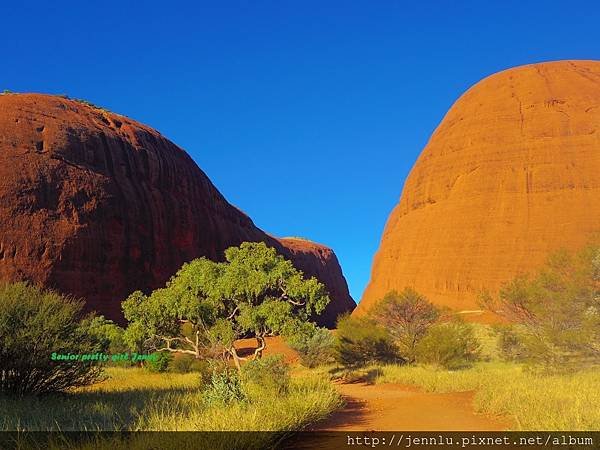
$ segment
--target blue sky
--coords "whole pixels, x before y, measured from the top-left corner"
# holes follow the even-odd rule
[[[0,90],[47,92],[82,98],[150,125],[188,151],[231,203],[248,213],[259,227],[278,236],[302,236],[331,246],[339,256],[354,299],[359,299],[370,275],[371,264],[387,218],[399,198],[405,178],[421,150],[449,107],[468,87],[489,74],[512,66],[557,59],[600,59],[600,6],[599,2],[505,1],[499,2],[311,1],[255,1],[213,2],[33,2],[2,5],[0,35]]]

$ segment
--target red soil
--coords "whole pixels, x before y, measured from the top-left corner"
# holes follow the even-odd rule
[[[386,384],[370,385],[362,383],[336,385],[347,401],[346,406],[324,421],[316,425],[313,429],[323,431],[348,431],[352,430],[367,431],[400,431],[404,430],[419,431],[488,431],[505,430],[510,426],[507,421],[476,414],[473,410],[473,392],[447,393],[427,393],[414,388],[396,384]]]
[[[404,430],[417,431],[494,431],[507,430],[511,424],[505,419],[494,418],[475,413],[473,407],[473,392],[444,393],[426,393],[414,387],[395,384],[336,383],[336,387],[346,400],[346,406],[327,419],[313,426],[310,430],[319,431],[400,431]],[[293,363],[298,361],[298,354],[288,347],[280,337],[267,338],[267,346],[265,354],[283,354],[286,361]],[[256,346],[255,339],[246,339],[238,341],[237,347],[242,354],[251,354]]]

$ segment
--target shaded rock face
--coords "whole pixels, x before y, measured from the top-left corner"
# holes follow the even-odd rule
[[[291,238],[278,239],[282,246],[280,252],[289,259],[293,261],[296,267],[304,272],[309,273],[319,279],[327,286],[331,300],[329,304],[321,315],[319,321],[331,328],[335,326],[336,319],[340,315],[352,311],[356,306],[354,300],[350,297],[346,281],[342,275],[341,267],[335,254],[332,249],[303,239]]]
[[[480,82],[469,90],[454,104],[432,136],[406,180],[400,201],[391,214],[374,261],[371,280],[355,314],[361,315],[390,290],[412,286],[429,297],[435,303],[460,310],[478,310],[477,297],[481,288],[494,291],[517,274],[534,270],[544,263],[549,253],[559,248],[576,249],[584,245],[600,228],[600,61],[563,61],[519,67],[496,74]]]
[[[292,259],[307,275],[316,276],[327,285],[332,294],[332,302],[320,320],[325,326],[333,323],[335,312],[354,308],[340,267],[332,251],[317,244],[288,248],[285,242],[276,240],[255,226],[250,218],[228,203],[207,177],[184,151],[152,129],[124,117],[59,97],[32,94],[0,95],[0,280],[28,280],[85,299],[87,309],[97,311],[112,319],[122,320],[120,302],[135,290],[149,291],[161,286],[187,261],[203,256],[216,260],[222,259],[224,250],[245,241],[264,241]]]

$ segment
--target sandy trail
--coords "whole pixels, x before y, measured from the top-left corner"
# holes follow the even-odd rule
[[[345,407],[335,413],[329,418],[315,425],[312,429],[320,431],[348,431],[352,430],[399,431],[405,430],[416,431],[496,431],[509,429],[510,424],[506,421],[474,413],[472,404],[474,392],[448,393],[427,393],[416,388],[395,384],[382,384],[372,385],[363,383],[337,384],[347,403]]]

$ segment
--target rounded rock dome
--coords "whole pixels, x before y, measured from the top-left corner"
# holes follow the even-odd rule
[[[372,277],[357,311],[362,314],[390,290],[411,286],[426,295],[432,302],[459,310],[478,310],[477,297],[482,289],[494,291],[518,274],[539,268],[551,252],[559,248],[575,249],[584,245],[600,227],[600,61],[560,61],[523,66],[501,72],[484,79],[466,92],[452,107],[431,137],[406,180],[400,201],[389,218],[372,269]]]

